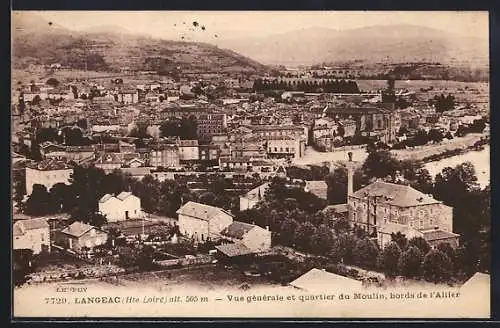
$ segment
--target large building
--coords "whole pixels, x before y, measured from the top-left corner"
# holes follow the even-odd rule
[[[349,221],[353,224],[361,227],[370,233],[377,232],[388,234],[399,231],[404,234],[411,230],[412,236],[422,235],[432,246],[436,246],[439,242],[446,242],[454,247],[458,246],[459,235],[453,233],[453,215],[452,208],[435,199],[430,195],[425,194],[407,185],[396,184],[377,180],[377,181],[357,191],[348,194]],[[386,242],[379,241],[382,245]]]
[[[354,120],[356,123],[356,135],[368,138],[374,140],[379,140],[386,143],[393,143],[396,139],[396,135],[400,128],[401,124],[399,115],[397,112],[375,107],[329,107],[325,109],[325,114],[337,121],[344,119]]]
[[[178,216],[178,222],[180,233],[189,238],[192,238],[197,241],[216,240],[221,238],[221,232],[233,222],[233,215],[223,209],[203,204],[190,201],[182,206],[177,212]]]
[[[276,138],[281,137],[302,138],[303,140],[307,140],[307,128],[301,126],[291,125],[254,125],[250,127],[254,135],[259,136],[263,140],[267,140]]]
[[[149,156],[149,162],[150,166],[157,167],[161,166],[166,168],[171,167],[178,167],[180,162],[179,149],[178,145],[172,144],[162,144],[164,145],[153,146],[150,151]]]
[[[199,149],[198,140],[178,140],[177,145],[178,145],[179,153],[179,158],[181,162],[198,161],[200,157],[199,153]]]
[[[218,114],[220,113],[215,114],[201,114],[197,116],[196,125],[198,139],[202,141],[211,141],[213,135],[217,135],[225,132],[227,125],[227,121],[226,114]]]
[[[271,137],[267,139],[267,152],[268,158],[300,158],[304,156],[305,152],[305,143],[304,139],[297,137],[283,136],[278,137]]]
[[[69,184],[74,169],[65,162],[49,159],[41,162],[29,164],[26,168],[26,191],[29,196],[33,190],[33,186],[37,184],[43,185],[49,190],[55,185],[59,183]]]

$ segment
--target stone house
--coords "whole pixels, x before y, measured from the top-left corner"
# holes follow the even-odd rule
[[[204,241],[208,239],[215,240],[221,238],[221,232],[233,222],[233,215],[226,211],[220,208],[190,201],[189,201],[177,210],[180,233],[197,241]]]

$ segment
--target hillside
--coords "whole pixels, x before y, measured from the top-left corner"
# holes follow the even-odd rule
[[[219,45],[230,48],[244,55],[266,64],[299,65],[310,65],[319,63],[340,61],[348,59],[364,61],[368,63],[384,62],[399,63],[421,61],[446,63],[453,62],[486,62],[488,57],[488,35],[475,38],[467,38],[426,27],[407,25],[392,25],[390,26],[376,26],[347,30],[337,30],[325,28],[313,28],[300,30],[272,36],[242,40],[220,40]]]
[[[243,56],[233,51],[219,48],[213,45],[202,43],[162,40],[122,33],[118,30],[106,26],[83,32],[77,32],[68,30],[45,21],[35,14],[12,15],[13,29],[12,62],[14,68],[23,68],[31,64],[44,64],[59,63],[64,66],[79,69],[84,69],[86,61],[88,70],[107,71],[117,71],[123,68],[128,68],[132,70],[153,70],[165,73],[175,71],[178,66],[184,71],[215,72],[258,72],[267,69],[264,65]]]

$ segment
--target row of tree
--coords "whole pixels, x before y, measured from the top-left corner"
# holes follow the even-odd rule
[[[323,79],[317,80],[291,80],[287,81],[282,79],[255,79],[253,89],[258,92],[270,90],[284,90],[293,91],[314,92],[337,93],[359,93],[360,91],[356,82],[349,80],[327,80]]]

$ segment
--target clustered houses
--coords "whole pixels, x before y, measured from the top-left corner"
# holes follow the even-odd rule
[[[185,204],[177,211],[178,217],[178,224],[181,234],[196,241],[201,242],[208,240],[216,241],[221,240],[227,241],[223,245],[215,247],[226,256],[231,257],[256,253],[268,250],[271,246],[271,232],[267,229],[254,225],[233,220],[234,216],[230,213],[220,208],[190,201]]]
[[[374,107],[367,107],[363,106],[357,107],[347,107],[328,107],[324,110],[326,115],[336,121],[340,122],[345,119],[354,120],[356,127],[356,134],[374,140],[378,140],[388,144],[392,143],[396,140],[396,136],[401,126],[400,118],[398,113],[387,109]]]
[[[345,70],[334,69],[330,72],[285,72],[293,76],[280,96],[271,97],[254,86],[254,82],[264,78],[214,74],[181,74],[181,78],[134,82],[119,78],[106,82],[76,81],[56,87],[37,82],[17,86],[13,94],[15,123],[12,132],[14,151],[13,157],[18,172],[25,171],[26,195],[32,194],[34,185],[39,184],[49,189],[59,183],[70,184],[74,164],[100,168],[108,173],[118,169],[139,179],[149,175],[158,180],[175,179],[177,174],[220,172],[226,176],[247,175],[286,176],[286,166],[293,160],[306,156],[306,146],[317,146],[331,152],[339,144],[350,144],[360,137],[390,144],[402,138],[410,138],[413,130],[436,128],[445,131],[455,131],[488,114],[488,105],[481,108],[475,105],[440,113],[432,106],[419,100],[403,110],[383,101],[381,92],[358,92],[354,95],[330,90],[297,91],[293,86],[310,87],[319,82],[331,83],[331,74],[347,78]],[[354,193],[351,170],[348,181],[348,203],[328,207],[324,211],[348,218],[352,224],[375,233],[382,248],[389,242],[393,233],[401,232],[408,237],[421,236],[434,246],[445,240],[456,247],[459,236],[453,233],[452,209],[438,201],[407,186],[391,184],[378,181]],[[228,258],[267,250],[271,244],[271,233],[265,228],[236,221],[232,214],[219,208],[188,201],[177,211],[179,228],[183,237],[202,242],[208,239],[222,241],[217,250]],[[35,254],[56,245],[78,253],[106,243],[108,233],[78,221],[51,234],[46,219],[17,220],[14,224],[14,249],[32,249]],[[115,195],[104,195],[97,204],[100,213],[116,224],[143,218],[140,199],[128,191]],[[263,198],[268,187],[266,183],[240,196],[240,210],[252,209]],[[327,188],[323,181],[307,181],[303,187],[321,198],[326,198]],[[29,160],[38,144],[42,161]],[[174,124],[166,128],[166,121],[179,123],[177,132]],[[408,100],[407,93],[399,93],[398,97]],[[402,136],[397,132],[403,129],[410,132]],[[352,80],[345,85],[355,86]]]

